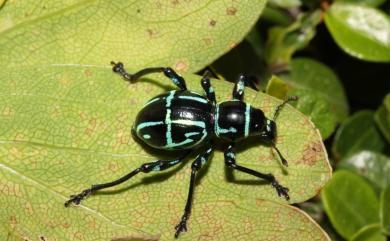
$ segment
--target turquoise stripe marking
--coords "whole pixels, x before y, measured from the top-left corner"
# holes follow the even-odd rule
[[[136,131],[139,132],[139,130],[140,130],[146,127],[160,125],[164,124],[164,122],[160,121],[156,122],[146,122],[142,123],[137,126]]]
[[[180,99],[187,99],[192,100],[203,103],[207,103],[207,100],[200,97],[188,96],[179,96]]]
[[[191,137],[191,136],[200,134],[200,132],[188,132],[190,133],[185,133],[186,138],[187,137]]]
[[[221,135],[219,134],[229,133],[229,132],[233,133],[237,133],[237,129],[233,127],[228,128],[230,129],[221,128],[218,123],[219,121],[219,107],[217,104],[215,118],[214,131],[217,136]]]
[[[246,103],[245,118],[245,131],[244,129],[245,136],[246,138],[249,134],[250,118],[250,110],[251,106],[247,104]]]
[[[226,133],[230,133],[228,132],[235,133],[237,132],[237,129],[236,128],[230,127],[229,129],[221,128],[219,128],[218,132],[223,134]]]
[[[166,143],[168,144],[164,146],[167,148],[171,148],[184,145],[190,143],[194,141],[191,139],[187,139],[181,142],[177,143],[170,142],[172,143]]]
[[[174,99],[174,95],[176,91],[172,91],[168,92],[170,93],[166,100],[166,104],[167,110],[166,114],[165,123],[167,126],[166,136],[166,140],[167,146],[171,144],[172,144],[173,140],[172,139],[172,128],[171,113],[171,109],[170,109],[172,102],[173,97]]]
[[[171,123],[178,124],[188,125],[202,127],[200,128],[204,128],[206,127],[204,122],[202,121],[196,121],[180,119],[181,120],[175,120],[171,121]]]
[[[150,104],[159,100],[160,100],[160,98],[156,98],[154,99],[153,99],[148,102],[144,105],[144,107]]]

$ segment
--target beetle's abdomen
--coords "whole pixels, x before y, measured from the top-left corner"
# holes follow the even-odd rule
[[[174,150],[183,149],[189,149],[200,144],[209,137],[209,131],[212,130],[212,120],[211,112],[213,107],[209,101],[204,97],[196,93],[188,91],[169,91],[151,99],[138,114],[133,127],[137,136],[150,146],[160,149]]]

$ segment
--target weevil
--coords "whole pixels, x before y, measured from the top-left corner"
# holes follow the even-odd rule
[[[195,186],[197,172],[209,161],[210,156],[214,149],[213,140],[218,139],[228,143],[224,156],[226,166],[233,169],[268,181],[275,190],[279,196],[289,200],[288,188],[281,185],[271,173],[263,173],[237,164],[235,154],[235,144],[249,137],[256,137],[267,144],[276,151],[283,165],[288,166],[287,161],[276,146],[277,128],[275,120],[282,109],[289,101],[297,100],[297,96],[291,96],[276,108],[272,119],[266,118],[263,111],[254,107],[243,101],[245,86],[251,84],[249,78],[241,74],[237,79],[232,92],[232,100],[217,103],[215,93],[207,73],[202,77],[200,83],[204,91],[204,95],[188,90],[184,78],[177,74],[172,68],[164,67],[145,68],[133,74],[128,73],[121,62],[111,62],[114,72],[119,74],[127,81],[133,83],[143,76],[152,73],[162,73],[167,77],[177,86],[179,90],[174,90],[163,93],[150,99],[139,112],[132,128],[133,137],[154,148],[165,150],[185,150],[184,154],[174,160],[158,160],[144,164],[116,180],[106,183],[93,185],[76,195],[71,195],[69,200],[64,203],[68,207],[71,203],[78,204],[85,198],[96,191],[115,186],[128,180],[139,173],[148,173],[152,171],[162,171],[181,163],[194,151],[205,149],[201,154],[200,152],[192,163],[188,195],[183,214],[180,221],[175,227],[175,237],[177,238],[181,232],[187,231],[187,223],[190,215]]]

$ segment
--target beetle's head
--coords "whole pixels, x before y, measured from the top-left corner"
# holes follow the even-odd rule
[[[267,119],[266,120],[263,126],[262,130],[260,134],[262,139],[263,140],[270,143],[274,141],[277,135],[277,129],[276,124],[273,120]]]

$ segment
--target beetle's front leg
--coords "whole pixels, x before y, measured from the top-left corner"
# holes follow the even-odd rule
[[[287,201],[290,198],[288,194],[289,189],[280,185],[273,175],[269,173],[270,174],[265,174],[236,164],[236,160],[235,153],[233,147],[233,145],[230,145],[227,149],[224,154],[225,160],[225,164],[229,167],[248,174],[261,178],[271,183],[272,187],[275,188],[279,197],[284,196]]]
[[[210,147],[206,150],[206,152],[197,156],[196,160],[192,163],[191,168],[191,172],[190,183],[187,200],[183,215],[182,216],[181,220],[177,226],[174,228],[176,229],[175,238],[177,238],[181,232],[183,232],[187,231],[187,222],[189,218],[191,211],[193,196],[195,186],[196,178],[196,174],[203,164],[205,164],[208,160],[213,148],[210,143]]]
[[[124,68],[124,64],[120,62],[116,63],[112,61],[111,64],[113,67],[113,71],[119,74],[126,80],[130,82],[133,82],[145,75],[153,73],[160,73],[162,72],[167,77],[181,90],[187,90],[186,84],[184,78],[177,74],[172,68],[168,67],[156,67],[146,68],[139,71],[133,74],[128,73]]]
[[[238,100],[242,101],[243,99],[245,86],[249,86],[257,90],[257,88],[251,78],[245,75],[241,74],[240,74],[236,81],[232,94],[234,100]]]

